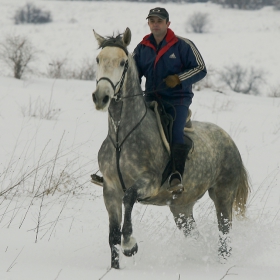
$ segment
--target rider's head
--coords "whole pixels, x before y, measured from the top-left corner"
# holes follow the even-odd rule
[[[169,15],[165,8],[156,7],[156,8],[150,10],[148,15],[146,19],[148,19],[152,17],[157,17],[163,20],[166,20],[166,23],[169,22]]]
[[[148,21],[148,24],[152,33],[155,37],[156,38],[160,38],[160,40],[162,40],[166,34],[169,26],[170,25],[169,16],[168,12],[164,8],[156,7],[158,8],[151,9],[147,17]]]

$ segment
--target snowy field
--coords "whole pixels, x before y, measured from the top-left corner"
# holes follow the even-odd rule
[[[168,208],[136,204],[133,213],[134,235],[138,241],[139,249],[138,254],[131,258],[121,256],[121,270],[110,270],[110,252],[108,242],[108,219],[102,196],[102,188],[90,183],[90,174],[98,170],[96,158],[100,146],[107,133],[107,114],[95,111],[91,95],[95,88],[95,81],[60,80],[48,79],[45,75],[51,59],[67,58],[69,65],[75,68],[83,59],[94,60],[98,52],[92,29],[103,35],[111,35],[130,27],[132,34],[130,52],[149,30],[145,19],[150,8],[164,5],[158,3],[94,2],[32,1],[37,5],[52,12],[54,22],[43,25],[14,25],[12,18],[16,10],[27,2],[18,0],[0,0],[1,13],[0,24],[0,41],[10,34],[26,35],[40,52],[40,59],[35,64],[36,72],[28,75],[22,80],[16,80],[2,64],[0,70],[0,272],[0,280],[104,279],[165,280],[201,279],[276,280],[280,278],[280,98],[268,97],[271,88],[279,87],[280,13],[268,7],[257,11],[242,11],[225,9],[214,4],[164,4],[170,14],[171,27],[176,33],[193,41],[200,51],[208,68],[217,71],[228,65],[238,63],[243,66],[261,68],[266,74],[261,96],[237,94],[219,85],[219,92],[209,88],[196,91],[191,108],[194,120],[213,122],[226,130],[236,142],[250,176],[252,191],[249,198],[247,219],[243,221],[234,220],[232,232],[233,254],[227,264],[221,265],[217,259],[218,229],[213,205],[207,194],[196,204],[194,213],[201,236],[199,240],[186,239],[176,227]],[[188,16],[198,11],[208,13],[211,23],[208,33],[202,34],[187,33],[185,27]]]

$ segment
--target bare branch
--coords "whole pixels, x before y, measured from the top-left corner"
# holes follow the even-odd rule
[[[190,17],[187,23],[188,27],[187,28],[187,32],[190,28],[190,30],[196,33],[205,33],[207,28],[209,24],[209,16],[207,13],[197,12],[190,16]]]
[[[248,69],[242,67],[238,64],[234,64],[236,65],[224,67],[224,70],[219,73],[220,82],[221,81],[227,85],[230,89],[236,92],[238,92],[246,94],[259,94],[259,86],[261,82],[264,82],[264,72],[260,69],[251,68],[249,72]]]
[[[234,267],[235,267],[235,265],[231,267],[227,270],[225,274],[220,280],[224,279],[226,276],[231,275],[237,275],[239,274],[229,273],[229,271]]]
[[[13,72],[13,76],[18,79],[22,79],[21,78],[25,72],[31,72],[31,67],[30,69],[29,64],[37,59],[38,52],[28,39],[25,37],[17,35],[10,35],[6,37],[4,42],[0,43],[0,58]]]

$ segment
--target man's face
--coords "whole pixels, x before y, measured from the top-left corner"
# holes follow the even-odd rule
[[[170,24],[170,21],[166,22],[166,19],[162,19],[158,17],[150,17],[148,20],[148,24],[152,33],[155,37],[160,37],[165,36],[165,35]]]

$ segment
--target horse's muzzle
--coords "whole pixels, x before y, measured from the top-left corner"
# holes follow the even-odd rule
[[[110,97],[109,94],[100,94],[100,93],[97,89],[96,91],[92,93],[92,97],[93,101],[95,104],[97,110],[106,110],[108,107],[110,101]]]

